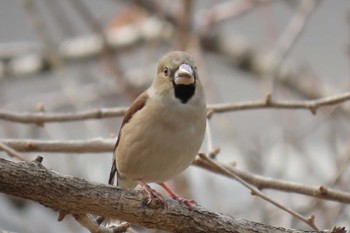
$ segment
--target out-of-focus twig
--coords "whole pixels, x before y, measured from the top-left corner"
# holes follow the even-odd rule
[[[274,2],[271,0],[239,0],[235,1],[228,1],[217,4],[209,8],[199,12],[195,16],[196,22],[200,27],[200,31],[206,31],[213,27],[214,24],[224,20],[235,18],[243,15],[249,12],[259,6],[261,4]]]
[[[2,46],[6,60],[0,62],[0,77],[17,76],[22,76],[41,72],[52,69],[47,64],[46,56],[38,51],[37,46],[26,43],[20,43],[20,48],[17,41],[14,44],[8,43]],[[125,48],[158,38],[163,39],[168,37],[171,35],[171,31],[168,25],[154,18],[148,18],[139,24],[126,26],[117,29],[109,30],[105,33],[109,44],[113,49],[117,49]],[[83,60],[95,57],[103,52],[103,43],[100,36],[96,34],[76,37],[65,40],[58,45],[58,49],[59,55],[64,62]],[[11,50],[7,48],[14,48]]]
[[[22,161],[28,161],[23,155],[9,146],[4,143],[0,142],[0,150],[4,151],[5,152],[11,157],[15,158]]]
[[[47,66],[52,66],[56,67],[60,65],[61,61],[60,60],[60,56],[58,55],[56,47],[55,42],[50,35],[44,22],[41,17],[36,5],[35,1],[31,0],[22,0],[23,5],[26,12],[28,16],[29,21],[37,34],[42,43],[44,47],[45,53],[48,59],[48,63],[43,63]]]
[[[182,0],[181,3],[181,9],[178,13],[177,22],[178,31],[177,29],[177,40],[176,38],[177,45],[177,49],[185,51],[188,47],[191,35],[192,21],[191,23],[192,17],[193,0]]]
[[[127,231],[127,230],[130,226],[130,224],[125,222],[120,224],[121,225],[115,226],[107,227],[97,224],[96,220],[87,215],[81,215],[73,214],[74,219],[81,225],[88,229],[91,233],[123,233]]]
[[[113,50],[109,43],[104,31],[97,20],[94,17],[91,11],[83,1],[79,0],[72,0],[70,2],[74,8],[79,14],[85,23],[90,27],[93,32],[101,38],[102,46],[102,55],[103,59],[109,70],[113,75],[116,79],[118,83],[118,86],[122,92],[126,94],[130,99],[134,99],[139,94],[139,90],[134,88],[134,87],[128,80],[125,76],[125,74],[121,66],[118,62],[118,58],[113,55],[117,54],[116,48]]]
[[[316,8],[320,0],[310,0],[308,1],[300,1],[300,4],[294,16],[289,23],[289,24],[278,40],[275,47],[272,50],[272,58],[278,62],[274,65],[279,66],[283,62],[285,58],[289,53],[294,45],[295,45],[297,40],[301,35],[304,30],[309,19]]]
[[[43,1],[43,5],[44,3],[47,9],[48,9],[49,13],[53,19],[53,21],[62,32],[64,36],[68,36],[71,37],[75,35],[76,34],[76,30],[74,27],[73,21],[69,20],[69,16],[62,5],[62,1]]]

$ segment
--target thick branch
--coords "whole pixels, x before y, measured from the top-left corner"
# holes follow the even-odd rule
[[[36,140],[31,139],[27,140],[7,139],[1,139],[0,142],[18,151],[33,152],[77,153],[111,153],[115,144],[115,139],[96,139],[73,141],[58,141]],[[314,187],[293,182],[270,178],[258,175],[229,166],[221,164],[227,169],[234,173],[249,183],[261,189],[270,189],[288,192],[291,192],[323,199],[345,203],[350,203],[350,193],[339,191],[322,186],[318,186]],[[227,173],[214,168],[204,161],[200,159],[196,159],[193,164],[219,174],[227,176]]]
[[[99,184],[94,184],[78,178],[62,176],[55,172],[48,170],[38,162],[26,162],[14,163],[0,158],[0,192],[18,197],[35,201],[45,206],[62,213],[81,214],[93,214],[110,218],[123,220],[135,224],[144,226],[150,228],[155,228],[175,232],[273,232],[305,232],[274,227],[228,216],[219,213],[211,212],[201,207],[196,207],[192,210],[183,207],[172,201],[168,201],[168,207],[162,207],[155,209],[146,206],[146,202],[147,198],[139,192],[123,190],[117,187]]]

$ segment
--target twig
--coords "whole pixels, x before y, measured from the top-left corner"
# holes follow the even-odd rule
[[[62,5],[62,1],[44,1],[43,4],[45,4],[45,5],[49,12],[48,12],[51,16],[53,24],[54,22],[60,30],[64,36],[71,36],[75,35],[77,31],[75,27],[74,26],[74,21],[69,19],[69,15],[65,9]]]
[[[322,106],[333,105],[341,103],[350,100],[350,92],[343,94],[321,98],[316,100],[296,101],[290,101],[272,100],[270,93],[266,96],[265,100],[257,101],[245,102],[238,104],[217,104],[212,106],[208,106],[209,110],[211,110],[216,113],[220,113],[224,112],[240,110],[263,109],[263,108],[282,109],[306,109],[310,110],[314,114],[316,114],[317,109]]]
[[[48,59],[49,64],[46,64],[46,65],[55,67],[60,66],[61,62],[54,41],[50,35],[44,22],[42,19],[40,14],[37,8],[36,3],[32,0],[22,0],[22,2],[28,16],[29,21],[37,34],[43,45],[45,50],[46,55]]]
[[[0,119],[14,122],[27,123],[36,123],[34,124],[43,123],[58,122],[77,121],[91,119],[99,119],[113,117],[120,117],[124,115],[127,109],[125,108],[101,108],[99,109],[95,109],[84,111],[68,113],[15,113],[7,111],[0,111]]]
[[[307,218],[285,206],[272,199],[259,190],[234,173],[225,168],[215,161],[209,158],[204,154],[199,154],[198,157],[208,163],[216,169],[219,170],[227,176],[231,177],[250,190],[252,195],[257,196],[268,202],[285,211],[289,213],[293,216],[304,222],[311,227],[317,231],[319,231],[318,227],[315,225],[314,220],[314,216],[309,217]]]
[[[296,101],[276,100],[272,100],[271,96],[268,94],[264,100],[250,101],[238,103],[220,104],[214,104],[208,105],[208,111],[211,115],[215,113],[221,113],[235,111],[259,109],[305,109],[309,110],[314,114],[316,114],[317,109],[323,106],[329,106],[339,104],[350,100],[350,92],[345,93],[314,100]],[[113,117],[122,117],[128,108],[122,107],[119,108],[102,108],[72,113],[16,113],[8,111],[0,110],[0,119],[13,122],[24,123],[30,124],[31,123],[38,124],[54,122],[81,121],[79,120],[97,119]]]
[[[327,188],[323,186],[314,187],[293,182],[286,181],[278,179],[271,178],[258,175],[245,171],[239,169],[228,165],[220,164],[221,166],[240,177],[247,182],[255,186],[259,189],[269,189],[301,194],[307,196],[314,197],[326,200],[335,201],[345,203],[350,203],[350,193],[340,191],[336,191],[333,189]],[[208,170],[212,172],[221,174],[227,176],[227,174],[221,170],[214,167],[209,164],[204,162],[197,157],[192,164]]]
[[[130,226],[130,224],[128,223],[121,223],[120,225],[111,227],[105,227],[101,225],[98,225],[95,219],[92,218],[88,215],[81,215],[73,214],[74,219],[80,224],[86,228],[92,233],[124,233]]]
[[[272,56],[277,62],[276,66],[280,65],[288,54],[293,46],[295,45],[297,40],[301,35],[304,30],[308,20],[316,8],[320,0],[311,0],[307,1],[301,1],[299,7],[297,11],[284,32],[280,37],[272,51]]]
[[[52,141],[42,140],[36,140],[32,139],[22,140],[0,139],[0,143],[2,143],[18,151],[27,152],[48,152],[57,153],[61,152],[72,153],[99,153],[110,152],[113,150],[116,139],[94,139],[86,140],[64,141],[58,141],[50,140]]]
[[[1,142],[0,143],[0,150],[5,151],[9,156],[17,159],[23,161],[28,161],[23,155],[9,146]]]
[[[237,1],[228,1],[221,3],[215,5],[208,9],[204,10],[200,12],[195,15],[196,21],[198,25],[201,25],[201,31],[207,31],[211,27],[212,27],[214,23],[217,23],[224,20],[230,19],[241,16],[245,14],[254,9],[261,4],[265,3],[274,2],[270,0],[239,0]]]
[[[102,43],[102,56],[109,70],[113,75],[116,79],[120,88],[124,93],[131,98],[135,98],[139,94],[138,90],[134,88],[134,87],[126,78],[123,70],[121,66],[117,61],[117,59],[114,55],[116,51],[112,49],[104,31],[97,20],[95,20],[93,14],[84,2],[80,0],[74,0],[70,2],[74,8],[79,14],[83,20],[87,25],[95,34],[99,36]]]
[[[210,121],[209,117],[208,117],[206,125],[206,137],[207,149],[209,157],[213,159],[220,153],[220,148],[218,147],[214,147],[213,144],[213,140],[211,130]]]
[[[188,47],[191,35],[191,28],[192,22],[191,24],[192,17],[193,3],[194,5],[193,0],[182,0],[180,4],[181,5],[181,9],[178,13],[177,20],[177,37],[176,41],[177,45],[177,49],[185,51]]]

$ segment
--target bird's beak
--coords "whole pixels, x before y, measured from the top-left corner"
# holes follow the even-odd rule
[[[188,85],[193,84],[195,80],[193,70],[191,66],[187,64],[181,64],[178,69],[175,73],[174,77],[174,81],[176,85]]]

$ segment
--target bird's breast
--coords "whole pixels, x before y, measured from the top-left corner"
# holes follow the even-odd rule
[[[164,107],[157,105],[152,106],[152,102],[147,108],[144,108],[134,115],[132,119],[122,128],[121,137],[116,152],[118,173],[130,179],[142,179],[146,182],[163,182],[180,173],[190,165],[199,150],[203,140],[205,130],[206,118],[205,109],[199,109],[188,108],[188,109],[172,107]]]

